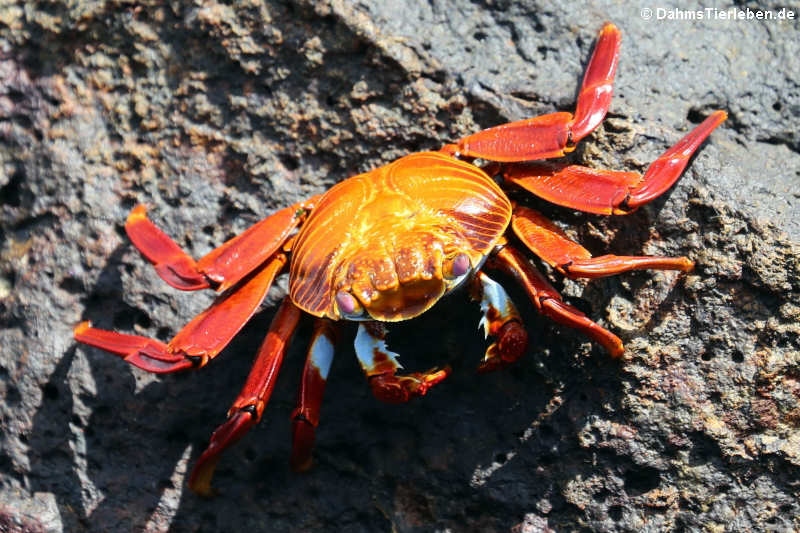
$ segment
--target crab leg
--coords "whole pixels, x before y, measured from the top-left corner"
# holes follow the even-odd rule
[[[478,368],[478,372],[486,372],[498,369],[517,360],[526,352],[528,338],[527,333],[522,325],[520,317],[512,301],[501,285],[490,278],[484,272],[479,272],[474,278],[473,287],[476,293],[476,299],[481,299],[481,310],[483,314],[480,324],[484,329],[486,337],[491,336],[498,338],[487,349],[483,359]]]
[[[251,317],[264,298],[277,273],[281,271],[287,260],[285,254],[280,253],[236,289],[220,295],[214,303],[180,330],[168,344],[140,336],[124,334],[93,328],[89,322],[83,322],[74,329],[74,338],[78,341],[110,352],[120,356],[128,363],[153,373],[170,373],[193,367],[203,366],[223,349]]]
[[[510,246],[505,246],[490,259],[489,266],[500,270],[515,277],[525,290],[533,303],[542,314],[561,324],[577,329],[600,344],[614,357],[619,357],[625,352],[621,340],[615,335],[597,324],[580,311],[562,301],[561,295],[550,284],[530,263],[520,252]]]
[[[141,253],[153,264],[160,277],[173,287],[183,290],[194,290],[213,287],[219,292],[223,292],[245,277],[278,250],[287,239],[292,230],[302,222],[318,198],[318,196],[283,209],[257,223],[196,261],[184,251],[168,236],[147,218],[145,205],[137,205],[129,215],[125,226],[128,236]]]
[[[442,369],[433,369],[426,372],[397,375],[396,372],[402,367],[397,360],[398,354],[388,350],[385,340],[386,336],[386,328],[381,322],[360,322],[355,342],[355,351],[362,369],[367,377],[374,396],[380,400],[389,403],[404,403],[415,397],[425,395],[429,389],[446,378],[450,371],[449,366]]]
[[[311,455],[315,438],[315,430],[319,423],[322,399],[328,375],[334,354],[334,349],[338,335],[338,330],[333,322],[327,319],[317,319],[308,352],[303,372],[300,390],[298,396],[298,406],[291,415],[293,434],[292,452],[290,463],[294,471],[305,471],[311,467],[312,460]]]
[[[519,186],[536,195],[555,204],[587,212],[601,214],[627,214],[661,195],[675,183],[687,165],[689,159],[707,137],[727,116],[724,111],[716,111],[652,163],[643,176],[637,172],[622,172],[590,168],[577,165],[543,163],[526,165],[508,165],[503,170],[504,179]]]
[[[504,162],[524,161],[560,157],[573,150],[575,144],[594,130],[604,119],[612,97],[614,77],[618,61],[621,33],[613,24],[607,23],[600,31],[595,49],[587,67],[577,101],[575,113],[557,112],[490,128],[461,139],[454,144],[444,146],[441,151],[454,155]]]
[[[577,243],[568,238],[565,233],[552,222],[535,210],[518,206],[512,217],[512,227],[515,233],[526,245],[530,250],[558,271],[571,278],[598,278],[631,270],[650,269],[692,271],[693,262],[685,257],[641,256],[626,256],[606,255],[593,258],[590,252]]]
[[[298,324],[302,312],[286,297],[280,307],[271,324],[265,340],[260,348],[244,387],[228,412],[228,419],[213,433],[209,444],[196,463],[190,476],[189,486],[194,492],[209,497],[212,493],[210,484],[214,470],[222,452],[240,439],[253,426],[259,421],[274,388],[277,376],[289,341]]]

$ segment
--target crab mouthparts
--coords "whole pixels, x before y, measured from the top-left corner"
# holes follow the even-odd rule
[[[422,279],[400,285],[396,288],[380,291],[369,302],[361,302],[367,312],[373,319],[383,321],[399,321],[415,317],[432,307],[435,303],[445,292],[445,284],[439,279],[433,278],[426,280]]]
[[[349,290],[339,290],[334,297],[341,318],[353,320],[401,321],[412,318],[430,309],[446,291],[448,285],[442,280],[437,278],[413,280],[393,287],[377,290],[373,287],[362,288],[353,287]]]

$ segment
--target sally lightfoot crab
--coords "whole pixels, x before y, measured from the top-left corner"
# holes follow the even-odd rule
[[[276,275],[289,268],[289,293],[278,309],[242,391],[195,466],[188,485],[199,494],[210,494],[212,474],[223,450],[241,438],[260,418],[272,391],[291,336],[304,313],[317,317],[301,381],[298,405],[292,415],[293,433],[292,466],[299,471],[308,467],[324,389],[341,320],[359,321],[354,350],[375,396],[387,402],[404,402],[421,395],[448,376],[449,368],[401,374],[398,357],[385,346],[385,323],[410,319],[429,309],[443,296],[466,282],[481,306],[485,334],[494,338],[478,369],[488,372],[517,360],[526,352],[527,336],[521,318],[504,289],[484,272],[487,268],[507,272],[520,283],[539,312],[561,324],[580,330],[617,358],[624,352],[621,340],[565,301],[518,247],[520,243],[559,273],[572,278],[594,278],[636,269],[692,270],[693,263],[686,257],[592,255],[541,214],[511,201],[504,190],[520,188],[558,205],[591,213],[625,215],[662,194],[679,178],[692,154],[727,114],[716,111],[652,163],[643,175],[560,163],[528,163],[563,156],[600,124],[609,108],[621,37],[614,24],[604,25],[586,71],[574,113],[559,112],[497,126],[447,144],[438,151],[411,154],[392,163],[338,183],[327,192],[279,211],[195,261],[147,218],[144,205],[135,207],[125,223],[128,236],[166,282],[181,290],[213,289],[220,294],[213,304],[184,327],[166,344],[150,338],[101,330],[84,321],[74,329],[75,339],[118,355],[131,364],[157,374],[203,367],[227,345],[259,307]],[[490,162],[483,168],[471,163],[477,159]]]

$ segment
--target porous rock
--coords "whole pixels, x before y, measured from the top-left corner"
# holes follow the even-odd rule
[[[662,20],[627,5],[516,2],[243,1],[147,4],[102,0],[90,2],[6,3],[0,7],[0,439],[0,527],[12,531],[474,531],[787,530],[800,528],[797,480],[800,475],[800,227],[799,188],[800,44],[796,9],[792,20]],[[623,30],[622,54],[609,118],[572,156],[577,163],[638,171],[714,109],[727,109],[730,118],[711,136],[676,187],[632,216],[609,218],[578,214],[528,199],[596,253],[688,255],[698,266],[689,274],[639,272],[588,283],[553,280],[569,301],[624,338],[627,354],[618,362],[574,332],[541,319],[516,291],[533,342],[526,358],[512,368],[481,377],[473,373],[484,347],[475,326],[480,316],[464,295],[453,296],[422,317],[392,328],[389,342],[410,370],[451,363],[455,374],[425,398],[404,406],[381,405],[372,398],[352,356],[352,328],[346,330],[326,393],[313,470],[300,476],[289,472],[289,422],[309,328],[301,327],[262,423],[224,456],[214,481],[220,496],[206,501],[185,490],[186,474],[235,396],[286,284],[276,286],[266,305],[223,354],[200,372],[156,378],[72,340],[72,327],[80,321],[166,340],[213,299],[206,293],[179,293],[163,284],[125,236],[122,223],[133,204],[146,202],[160,226],[197,257],[278,208],[319,192],[347,176],[499,123],[558,110],[570,110],[597,32],[607,19]]]

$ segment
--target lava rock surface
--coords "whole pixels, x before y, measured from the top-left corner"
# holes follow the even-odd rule
[[[402,531],[546,531],[791,530],[800,528],[800,167],[800,42],[796,20],[656,20],[625,4],[503,1],[396,2],[327,0],[144,3],[101,1],[6,2],[0,10],[0,531]],[[289,424],[310,327],[299,330],[263,421],[224,456],[214,480],[220,496],[203,500],[185,489],[186,474],[234,399],[286,285],[282,279],[254,319],[220,356],[199,372],[155,378],[71,339],[74,324],[89,319],[97,326],[167,340],[214,299],[211,293],[181,293],[166,286],[126,238],[122,224],[133,205],[144,202],[159,225],[196,258],[278,209],[410,152],[431,149],[485,127],[558,110],[571,110],[597,32],[607,19],[621,27],[623,42],[613,102],[606,122],[570,156],[589,166],[639,171],[714,109],[728,110],[729,118],[700,150],[676,188],[627,218],[579,214],[527,198],[596,253],[686,255],[697,263],[692,274],[637,272],[590,282],[554,281],[567,300],[622,337],[627,353],[619,362],[576,333],[540,318],[519,291],[513,291],[533,339],[527,357],[511,368],[479,377],[473,372],[484,351],[477,307],[457,294],[419,318],[392,327],[389,342],[410,371],[451,363],[455,374],[420,400],[398,407],[374,401],[352,354],[353,328],[346,328],[326,393],[313,470],[300,476],[289,471]]]

